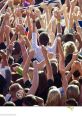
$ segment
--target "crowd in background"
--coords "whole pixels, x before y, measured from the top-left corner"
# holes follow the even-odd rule
[[[0,106],[82,106],[82,0],[0,0]]]

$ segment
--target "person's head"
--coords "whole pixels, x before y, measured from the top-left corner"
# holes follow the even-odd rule
[[[54,77],[57,73],[58,71],[58,63],[56,59],[51,59],[50,62],[52,68],[53,74]],[[44,70],[45,74],[47,72],[46,67],[45,65]]]
[[[57,73],[58,71],[58,63],[57,62],[51,61],[51,64],[54,77]]]
[[[64,55],[65,57],[70,54],[72,54],[72,53],[77,51],[77,48],[74,42],[70,41],[68,42],[63,45],[64,49]]]
[[[72,85],[77,85],[79,88],[80,90],[80,85],[79,81],[75,80],[72,80],[70,83],[70,85],[74,84]]]
[[[46,104],[46,106],[60,106],[61,102],[61,94],[59,90],[58,90],[55,86],[51,88],[48,93]]]
[[[78,101],[80,93],[79,87],[76,85],[68,85],[66,93],[67,99],[73,98],[77,101]]]
[[[4,102],[4,106],[15,106],[15,103],[10,101],[9,101],[5,103]]]
[[[46,31],[44,28],[40,28],[39,30],[38,28],[38,32],[39,34],[43,32],[47,32]]]
[[[0,94],[0,106],[3,106],[6,101],[4,96]]]
[[[33,95],[28,95],[24,97],[23,100],[23,105],[26,106],[31,106],[38,105],[38,103],[35,96]]]
[[[71,69],[73,72],[73,79],[74,79],[78,80],[81,74],[80,68],[81,70],[81,65],[79,61],[75,60],[77,61],[74,61],[71,67]]]
[[[36,20],[36,25],[37,29],[40,29],[41,28],[40,19],[38,17]]]
[[[20,42],[14,42],[14,47],[12,53],[12,55],[17,55],[21,53],[21,47],[19,43]]]
[[[75,78],[79,78],[80,74],[79,70],[75,70],[73,74],[74,78]],[[79,79],[77,79],[77,80],[78,80]]]
[[[46,32],[42,32],[41,34],[40,32],[39,39],[39,44],[42,45],[47,46],[49,43],[49,38],[47,33]]]
[[[78,106],[78,102],[73,98],[69,98],[71,99],[67,99],[65,103],[65,106]]]
[[[23,93],[24,93],[23,89],[21,85],[17,83],[12,84],[9,88],[9,91],[13,100],[16,100],[23,97]]]
[[[14,63],[14,58],[11,56],[9,56],[8,63],[10,66]]]
[[[66,43],[70,41],[74,42],[74,38],[73,34],[69,33],[64,35],[63,34],[62,40],[65,44]]]

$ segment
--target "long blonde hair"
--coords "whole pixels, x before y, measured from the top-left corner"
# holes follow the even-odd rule
[[[60,106],[61,99],[61,95],[59,90],[54,86],[53,88],[49,90],[46,103],[46,106]]]
[[[63,46],[64,50],[64,54],[65,58],[68,54],[72,54],[73,52],[77,52],[77,48],[74,42],[70,41],[68,42],[66,42]]]

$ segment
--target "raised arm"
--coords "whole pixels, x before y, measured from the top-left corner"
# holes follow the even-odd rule
[[[26,13],[26,17],[25,21],[26,19],[25,23],[27,24],[29,30],[28,39],[31,39],[32,37],[32,26],[30,18],[30,13],[29,8]]]
[[[77,4],[77,0],[73,0],[70,2],[70,6],[69,17],[69,29],[72,29],[73,27],[74,22],[73,19],[72,11],[73,11],[76,4]]]
[[[60,36],[58,39],[58,45],[59,59],[59,70],[61,74],[62,78],[62,87],[64,88],[65,94],[66,92],[66,88],[67,90],[68,83],[67,79],[65,75],[65,69],[64,60],[62,47],[61,40]]]
[[[20,34],[19,41],[21,48],[23,60],[22,66],[24,66],[26,61],[28,57],[28,54],[25,46],[25,42],[22,36]]]
[[[28,72],[31,60],[32,59],[34,55],[34,51],[32,49],[29,53],[29,56],[27,53],[27,59],[24,66],[23,67],[23,78],[24,82],[25,82],[30,79]]]
[[[33,65],[34,68],[33,75],[32,85],[29,91],[28,90],[28,94],[33,94],[34,96],[36,92],[39,84],[39,80],[38,69],[37,62],[35,61],[34,60]]]
[[[6,1],[4,5],[0,11],[0,14],[4,12],[8,4],[8,1]]]
[[[46,66],[47,72],[47,80],[52,79],[50,80],[55,80],[53,78],[53,74],[51,65],[48,57],[48,53],[45,47],[43,45],[42,47],[42,52],[45,59]]]
[[[76,51],[74,54],[73,52],[72,59],[71,60],[65,68],[65,71],[69,71],[71,67],[71,66],[75,60],[76,60],[78,55],[77,55]]]
[[[32,39],[32,48],[35,49],[38,47],[37,40],[37,36],[36,25],[35,18],[36,20],[36,15],[33,11],[30,15],[31,19],[32,17],[33,22],[33,26]]]
[[[56,24],[57,31],[57,35],[62,35],[62,30],[60,22],[61,22],[61,14],[59,10],[57,8],[54,12],[54,15],[57,21]],[[52,46],[51,47],[51,51],[53,51],[56,55],[57,45],[57,36],[54,41]],[[54,36],[55,38],[55,33]]]

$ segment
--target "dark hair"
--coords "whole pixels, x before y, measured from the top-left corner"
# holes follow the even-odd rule
[[[73,80],[68,84],[72,85],[71,84],[77,85],[79,88],[80,90],[80,85],[79,81],[75,80]]]
[[[67,100],[66,99],[65,105],[68,106],[78,106],[78,103],[75,99],[71,98]]]
[[[34,95],[28,95],[24,97],[23,100],[23,104],[27,106],[31,106],[38,105],[38,103]]]
[[[68,54],[65,59],[65,66],[67,66],[69,62],[70,62],[72,58],[72,54]]]
[[[44,71],[39,71],[39,84],[38,88],[36,92],[36,96],[43,98],[45,102],[46,102],[48,90],[47,87],[47,82],[46,73],[45,75]]]
[[[5,102],[5,97],[4,96],[0,94],[0,106],[3,106],[6,101]]]
[[[79,77],[80,75],[80,73],[77,69],[76,72],[75,70],[73,74],[74,76],[75,77]]]
[[[21,47],[19,43],[20,42],[14,42],[14,48],[12,52],[12,55],[16,55],[20,53],[21,51]]]
[[[39,39],[39,43],[42,45],[47,46],[49,43],[49,38],[47,33],[45,32],[41,32],[43,33],[40,33]]]
[[[43,32],[47,32],[46,31],[44,28],[40,28],[39,30],[38,28],[38,32],[39,34]]]
[[[38,17],[36,20],[36,25],[37,29],[40,29],[41,28],[40,19]]]
[[[58,70],[57,65],[55,62],[51,62],[52,69],[53,73],[53,75],[56,75]]]
[[[3,105],[6,106],[15,106],[15,103],[10,101],[8,102],[7,102]]]
[[[73,34],[69,33],[62,36],[62,41],[66,43],[66,42],[70,41],[74,42],[74,38]]]
[[[10,65],[12,65],[14,62],[14,58],[11,56],[9,56],[8,63]]]

